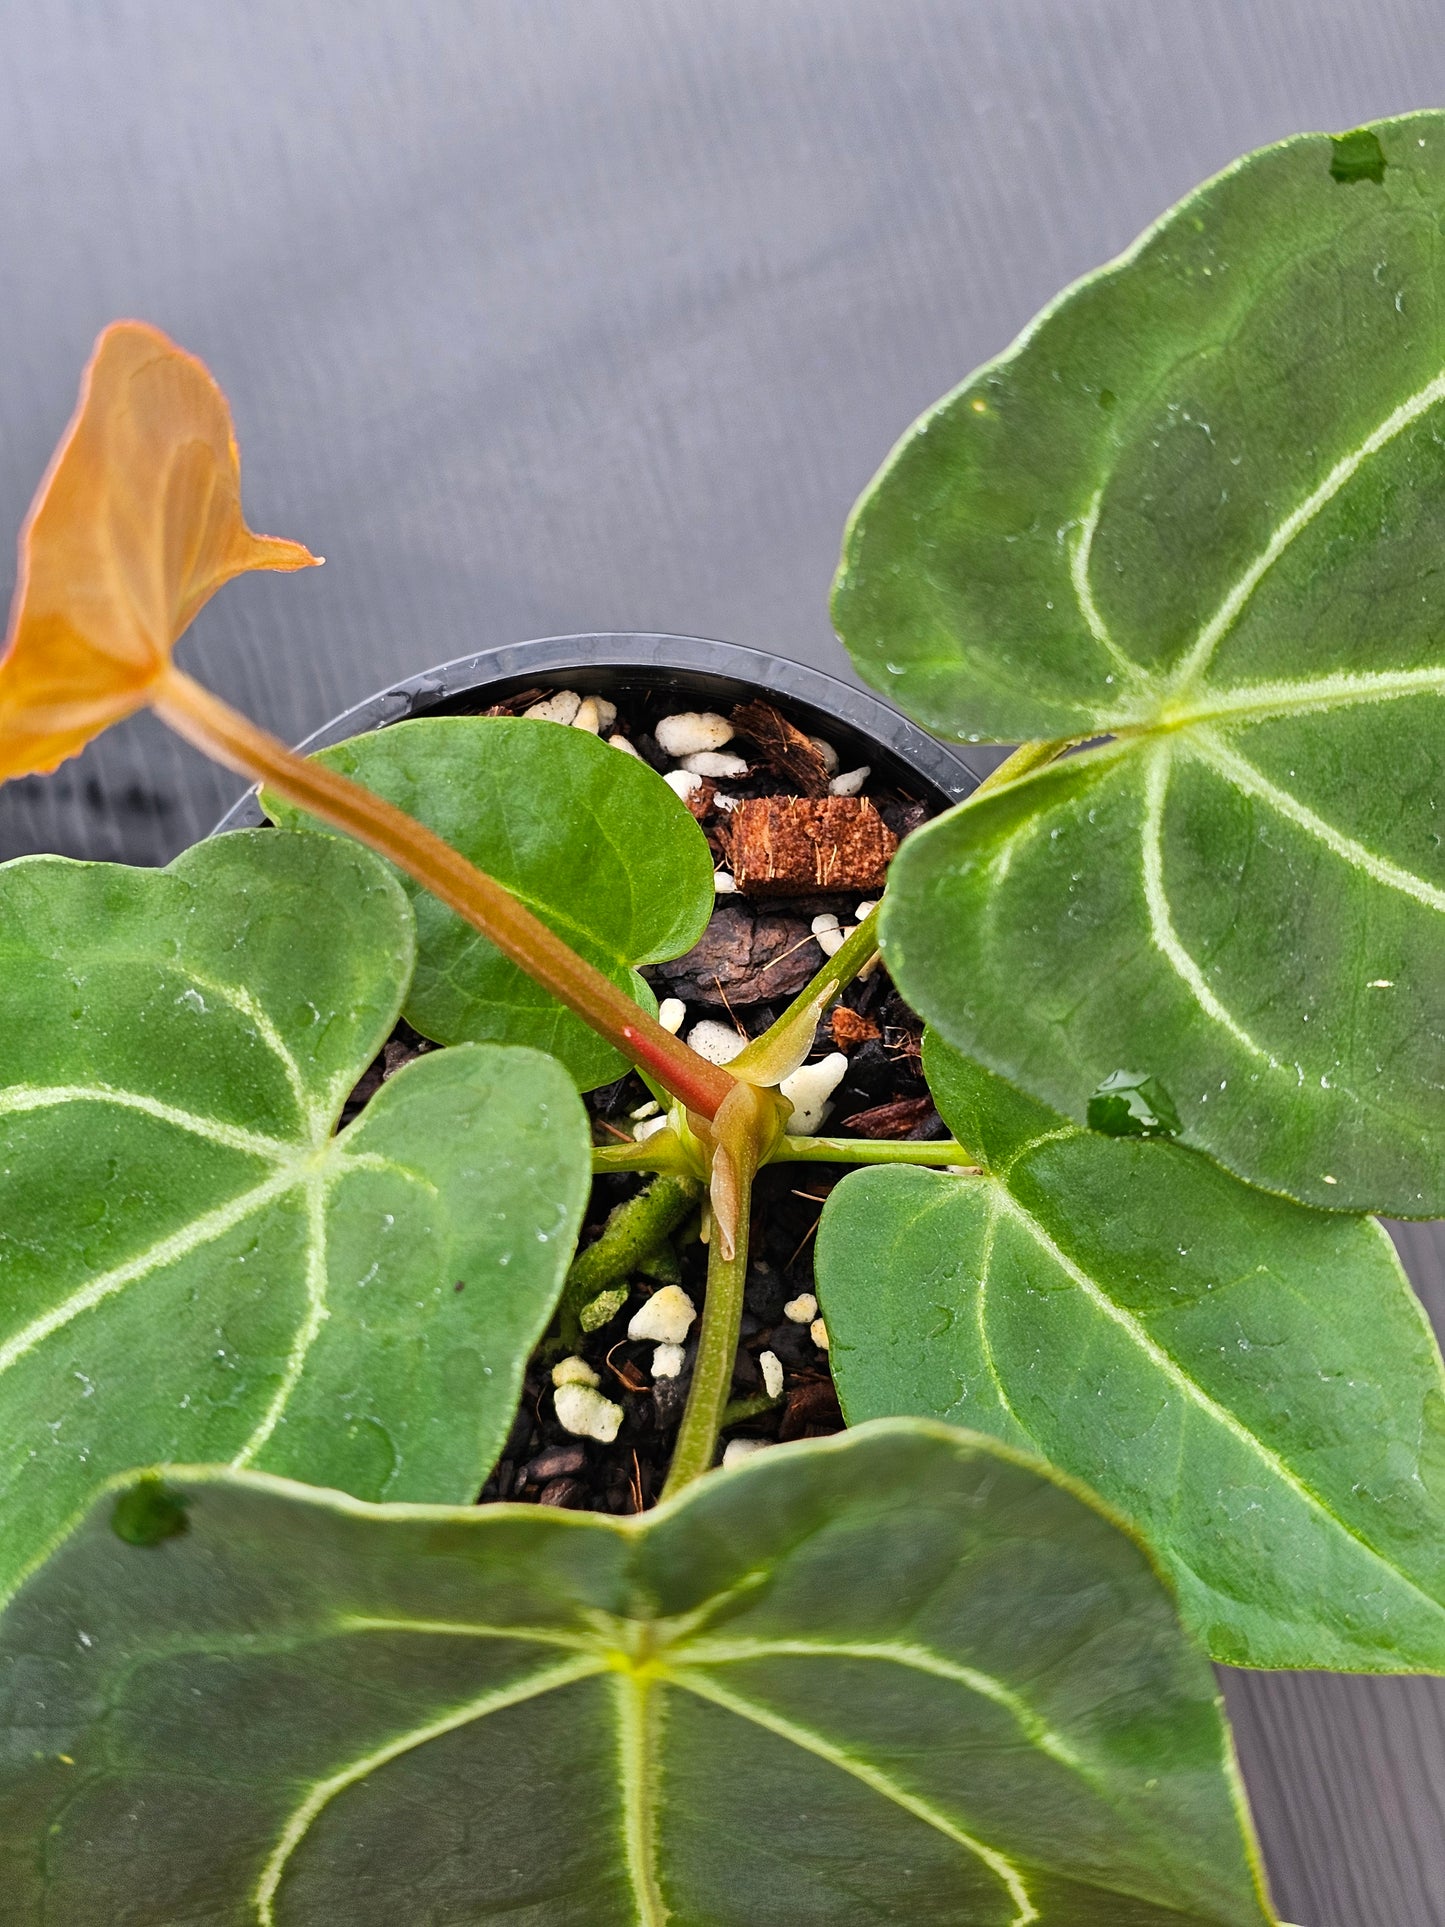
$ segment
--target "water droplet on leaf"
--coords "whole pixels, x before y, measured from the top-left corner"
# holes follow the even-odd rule
[[[1151,1137],[1176,1135],[1182,1127],[1177,1109],[1167,1090],[1154,1075],[1142,1071],[1118,1070],[1103,1080],[1091,1097],[1086,1110],[1089,1129],[1114,1137],[1133,1136]]]
[[[1332,138],[1331,178],[1338,184],[1353,184],[1364,181],[1382,184],[1388,163],[1378,137],[1370,127],[1362,127]]]
[[[142,1481],[119,1497],[112,1513],[112,1529],[125,1543],[139,1547],[153,1547],[170,1538],[184,1534],[188,1529],[187,1511],[189,1502],[185,1497],[155,1478]]]

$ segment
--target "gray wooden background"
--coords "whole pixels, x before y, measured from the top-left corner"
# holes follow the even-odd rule
[[[494,643],[575,630],[651,629],[730,637],[847,673],[824,604],[845,511],[895,436],[922,406],[1009,338],[1062,283],[1116,251],[1180,192],[1254,144],[1445,101],[1445,9],[1435,0],[206,0],[10,0],[0,10],[0,534],[6,546],[62,426],[94,332],[117,314],[150,318],[207,359],[234,401],[254,523],[326,554],[323,572],[238,583],[203,615],[182,657],[205,681],[292,740],[392,677]],[[1282,1914],[1305,1927],[1440,1927],[1445,1921],[1445,1685],[1293,1675],[1230,1680],[1238,1738]],[[54,777],[0,790],[0,856],[36,850],[159,863],[211,826],[238,786],[141,719]],[[1403,1244],[1437,1319],[1445,1310],[1445,1237],[1416,1227]]]

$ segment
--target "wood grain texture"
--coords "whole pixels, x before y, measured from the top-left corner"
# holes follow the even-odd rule
[[[1246,148],[1309,127],[1337,128],[1445,98],[1445,29],[1431,0],[798,0],[217,0],[182,10],[164,0],[40,0],[0,11],[0,244],[7,328],[0,368],[0,530],[15,528],[68,411],[92,335],[119,313],[151,318],[209,360],[236,406],[254,525],[304,540],[329,558],[314,578],[240,582],[204,614],[182,659],[207,682],[292,739],[392,677],[490,643],[574,630],[670,628],[761,645],[844,673],[824,602],[846,508],[903,425],[968,368],[1000,347],[1063,282],[1117,250],[1175,196]],[[1445,1685],[1236,1675],[1229,1696],[1283,1915],[1304,1927],[1445,1927]],[[34,849],[157,863],[209,828],[237,786],[140,718],[53,778],[0,791],[0,855]],[[1401,1239],[1421,1291],[1445,1315],[1445,1235],[1411,1226]]]

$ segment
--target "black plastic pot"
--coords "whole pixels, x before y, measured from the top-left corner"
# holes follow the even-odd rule
[[[868,761],[877,776],[915,794],[935,809],[967,797],[981,778],[958,750],[928,735],[876,697],[807,666],[738,645],[695,638],[653,634],[607,633],[532,640],[460,658],[406,679],[342,712],[299,746],[309,752],[398,721],[421,716],[474,713],[534,684],[616,696],[665,689],[680,708],[726,708],[756,692],[775,699],[798,725],[825,736],[837,747],[844,769]],[[264,819],[252,790],[216,826],[221,831],[258,825]]]

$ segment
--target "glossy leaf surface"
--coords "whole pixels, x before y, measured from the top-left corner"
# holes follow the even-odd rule
[[[477,1488],[510,1424],[524,1362],[559,1293],[590,1182],[588,1132],[575,1090],[557,1065],[533,1052],[477,1046],[425,1056],[389,1081],[350,1127],[332,1136],[344,1100],[391,1030],[410,974],[414,941],[408,903],[379,859],[339,839],[255,830],[201,844],[162,873],[37,857],[0,868],[0,1597],[108,1475],[140,1463],[202,1459],[254,1465],[373,1497],[466,1500]]]
[[[1160,1140],[1084,1132],[928,1037],[924,1057],[941,1113],[986,1169],[976,1178],[899,1168],[852,1173],[831,1194],[818,1236],[817,1277],[841,1400],[850,1422],[910,1412],[964,1424],[1040,1454],[1089,1484],[1129,1517],[1171,1569],[1185,1615],[1218,1659],[1249,1666],[1445,1672],[1445,1372],[1429,1326],[1383,1230],[1373,1221],[1311,1210],[1246,1188],[1201,1156]]]
[[[52,769],[111,723],[143,705],[168,666],[175,642],[216,590],[238,575],[254,569],[295,571],[318,561],[301,544],[252,534],[241,515],[239,461],[228,404],[208,370],[153,327],[123,320],[102,332],[84,375],[79,404],[36,497],[21,537],[19,578],[0,675],[0,778]]]
[[[508,888],[568,943],[655,1014],[655,998],[634,967],[671,959],[692,948],[705,929],[714,904],[713,864],[702,832],[680,799],[648,766],[583,731],[539,720],[459,717],[404,722],[320,752],[317,759],[406,810]],[[586,1091],[623,1074],[627,1061],[478,933],[407,877],[400,877],[417,913],[418,963],[404,1014],[420,1033],[448,1045],[467,1040],[526,1044],[558,1056]],[[267,796],[269,813],[286,823],[305,820],[290,805]]]
[[[1120,261],[1067,291],[1005,356],[981,369],[907,435],[855,514],[836,591],[836,619],[861,674],[940,734],[1003,739],[1120,738],[926,828],[901,854],[882,934],[907,995],[956,1044],[1081,1121],[1091,1092],[1124,1068],[1155,1076],[1181,1113],[1185,1135],[1253,1182],[1320,1204],[1421,1216],[1445,1214],[1445,707],[1445,577],[1437,567],[1445,518],[1445,116],[1423,113],[1373,128],[1382,166],[1339,165],[1339,143],[1309,135],[1245,159],[1176,207]]]
[[[1180,1629],[1170,1597],[1135,1544],[1085,1499],[991,1442],[906,1422],[764,1453],[636,1522],[534,1507],[375,1510],[256,1476],[204,1473],[105,1497],[0,1620],[0,1688],[12,1747],[0,1766],[0,1867],[14,1927],[166,1927],[203,1916],[214,1927],[523,1919],[537,1927],[864,1927],[907,1920],[911,1927],[1258,1927],[1271,1917],[1260,1896],[1209,1664]]]

